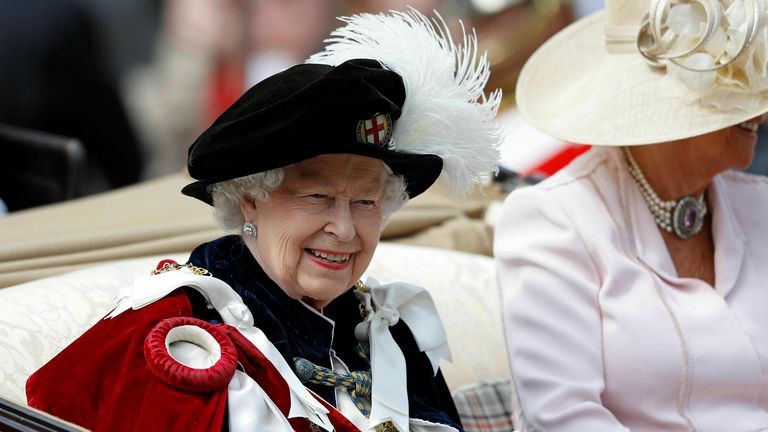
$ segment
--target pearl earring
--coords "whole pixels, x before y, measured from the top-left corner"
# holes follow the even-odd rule
[[[247,236],[252,238],[256,237],[257,232],[257,228],[253,223],[249,222],[245,222],[243,226],[243,233]]]

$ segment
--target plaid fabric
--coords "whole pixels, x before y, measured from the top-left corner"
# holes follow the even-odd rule
[[[461,387],[452,394],[464,427],[467,432],[510,432],[514,431],[511,408],[511,387],[508,379],[482,381]]]

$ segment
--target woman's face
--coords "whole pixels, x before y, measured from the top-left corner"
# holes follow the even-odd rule
[[[730,169],[747,169],[751,163],[754,155],[754,148],[757,141],[757,127],[766,121],[766,113],[745,122],[707,134],[687,139],[690,143],[691,154],[699,159],[699,163],[706,164],[707,171],[715,174]]]
[[[376,159],[348,154],[318,156],[286,167],[284,181],[271,194],[266,202],[243,199],[240,204],[246,220],[256,224],[258,232],[255,238],[244,237],[247,245],[269,277],[279,285],[290,297],[303,300],[315,308],[321,308],[352,286],[360,277],[369,264],[379,240],[382,222],[382,216],[380,207],[386,175],[382,162]]]

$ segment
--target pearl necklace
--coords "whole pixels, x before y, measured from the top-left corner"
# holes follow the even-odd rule
[[[702,229],[704,218],[708,211],[703,193],[698,199],[688,196],[683,197],[678,200],[663,201],[652,188],[628,149],[623,146],[623,150],[629,165],[629,172],[639,187],[641,193],[658,226],[663,230],[673,234],[682,239],[687,239],[699,233]]]

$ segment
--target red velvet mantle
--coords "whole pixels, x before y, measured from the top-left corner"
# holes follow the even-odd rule
[[[227,386],[204,392],[188,391],[168,384],[157,376],[149,367],[144,353],[145,340],[152,328],[165,319],[176,317],[192,317],[192,308],[183,290],[177,290],[168,296],[137,311],[129,310],[112,319],[100,321],[28,379],[26,390],[29,405],[71,422],[96,431],[140,430],[145,431],[221,431],[227,407]],[[235,345],[238,361],[244,369],[268,394],[285,415],[290,411],[290,400],[287,385],[271,362],[253,345],[234,328],[220,323],[217,328],[223,331]],[[329,417],[338,431],[358,431],[355,427],[336,410],[321,400],[331,411]],[[310,431],[308,422],[302,419],[291,419],[291,424],[297,431]]]

